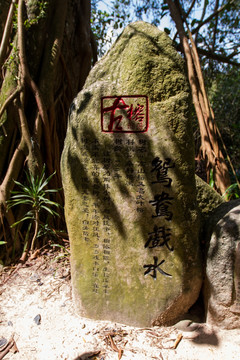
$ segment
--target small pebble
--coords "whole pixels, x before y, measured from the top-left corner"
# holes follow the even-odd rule
[[[42,280],[38,279],[36,281],[38,284],[38,286],[42,286],[43,284],[44,283],[40,281]]]
[[[30,277],[31,282],[32,281],[35,282],[39,282],[40,280],[40,278],[38,274],[36,273],[34,274]]]
[[[8,326],[13,326],[13,325],[12,321],[8,321]]]
[[[34,322],[38,325],[40,325],[41,321],[41,316],[39,313],[36,317],[35,315]]]
[[[6,345],[7,343],[7,339],[3,338],[1,338],[0,341],[0,349]]]

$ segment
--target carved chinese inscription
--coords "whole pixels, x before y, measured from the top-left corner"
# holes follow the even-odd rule
[[[148,100],[147,96],[140,95],[138,96],[106,96],[101,98],[101,122],[102,132],[119,133],[133,133],[146,132],[148,129]]]
[[[160,226],[159,228],[156,224],[154,227],[154,231],[149,233],[148,234],[148,239],[146,243],[145,244],[145,248],[152,248],[161,247],[165,245],[169,251],[173,251],[174,249],[173,247],[168,244],[168,243],[171,239],[171,229],[169,228],[166,229],[165,226]]]
[[[173,212],[171,211],[172,201],[175,199],[167,192],[162,190],[154,194],[154,199],[149,200],[149,203],[153,206],[154,210],[154,214],[152,215],[152,219],[160,220],[162,219],[171,222],[173,217]],[[171,241],[171,229],[168,225],[167,227],[163,224],[160,225],[155,223],[153,227],[153,231],[149,232],[147,240],[144,246],[149,249],[159,248],[164,246],[169,250],[167,251],[173,252],[174,250],[173,246],[168,243]],[[150,172],[154,174],[154,179],[152,182],[153,185],[160,184],[167,188],[171,188],[172,180],[168,174],[168,170],[175,167],[175,165],[170,158],[166,158],[163,162],[159,157],[155,157],[152,161],[152,168]],[[147,269],[144,273],[145,276],[150,275],[155,281],[157,278],[157,271],[162,275],[170,277],[173,275],[166,273],[160,266],[166,261],[164,260],[158,261],[158,257],[154,255],[153,260],[153,264],[149,264],[142,266]]]
[[[171,277],[171,275],[162,270],[160,267],[165,261],[166,260],[161,260],[158,264],[158,257],[156,256],[153,257],[154,261],[154,264],[152,264],[144,265],[143,267],[147,269],[144,273],[144,275],[148,275],[149,274],[155,281],[157,278],[157,271],[161,274],[165,276],[167,276]]]
[[[172,182],[172,180],[168,175],[168,169],[174,167],[174,165],[171,161],[171,159],[167,158],[164,162],[157,157],[153,159],[152,164],[153,167],[151,171],[152,173],[153,171],[156,175],[156,180],[152,182],[152,184],[161,183],[163,183],[165,187],[170,187]]]
[[[154,195],[154,200],[150,200],[149,203],[151,203],[154,207],[155,205],[155,214],[151,216],[154,217],[163,217],[167,220],[169,221],[172,220],[172,216],[173,216],[172,212],[169,209],[169,205],[170,207],[172,203],[171,200],[173,200],[173,197],[170,197],[168,193],[165,193],[164,191],[160,194],[158,194]]]
[[[82,237],[89,248],[92,259],[92,269],[91,273],[92,283],[92,292],[98,295],[103,294],[108,297],[110,293],[111,263],[112,233],[111,228],[113,224],[113,219],[111,197],[111,187],[113,183],[120,182],[124,186],[132,188],[134,196],[135,208],[136,213],[140,216],[146,212],[146,204],[148,201],[146,194],[146,170],[147,166],[146,155],[148,148],[147,141],[144,134],[139,134],[138,138],[126,137],[115,135],[111,149],[102,147],[97,139],[81,138],[80,147],[83,165],[88,169],[91,181],[85,174],[81,178],[83,195],[81,199],[81,203],[83,211],[81,220],[82,224]],[[153,234],[149,233],[149,236],[145,246],[151,248],[164,246],[171,251],[173,250],[170,245],[170,229],[155,229]],[[164,261],[157,262],[155,271],[170,276],[160,268]],[[123,172],[121,153],[127,153],[127,160]],[[145,273],[153,274],[154,270],[149,266]],[[89,152],[92,155],[89,163]],[[134,161],[136,154],[138,161]]]

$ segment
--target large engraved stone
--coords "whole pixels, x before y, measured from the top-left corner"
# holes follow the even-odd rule
[[[71,245],[71,263],[74,298],[78,313],[91,318],[110,320],[138,326],[148,326],[152,324],[170,324],[179,318],[197,299],[201,285],[201,267],[199,257],[198,235],[199,225],[196,207],[196,193],[194,171],[194,150],[189,108],[190,95],[182,58],[173,47],[168,36],[149,24],[138,22],[128,26],[107,54],[92,69],[84,87],[72,104],[70,111],[68,129],[61,164],[62,176],[65,195],[65,214]]]

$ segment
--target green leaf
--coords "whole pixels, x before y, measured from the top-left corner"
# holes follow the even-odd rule
[[[59,214],[53,210],[44,205],[42,205],[42,209],[43,208],[52,215],[55,216],[53,215],[59,216]]]
[[[58,247],[62,249],[67,253],[70,254],[70,252],[67,248],[62,245],[58,244],[51,244],[52,247]]]
[[[223,197],[225,197],[226,194],[228,199],[235,198],[233,199],[238,199],[240,195],[240,191],[239,187],[237,183],[233,183],[235,184],[230,185],[222,196]]]
[[[22,199],[26,198],[27,199],[32,200],[32,197],[29,195],[20,193],[18,194],[17,194],[11,197],[11,199],[15,199],[13,200],[18,199]]]
[[[63,189],[61,188],[57,189],[48,189],[44,191],[47,193],[54,193],[59,191]]]
[[[212,170],[211,168],[210,172],[210,176],[209,185],[213,188],[215,183],[214,180],[213,168]]]
[[[43,189],[49,182],[51,179],[56,173],[56,171],[51,175],[42,183],[42,180],[41,183],[39,185],[39,191]]]
[[[8,206],[9,209],[13,207],[14,206],[21,205],[25,204],[32,205],[32,201],[26,199],[25,201],[24,199],[18,200],[16,199],[11,202],[11,200],[9,201]]]
[[[46,204],[58,207],[60,207],[60,204],[57,203],[48,199],[44,199],[44,201],[40,203],[42,204]]]
[[[15,227],[17,225],[22,222],[26,220],[34,220],[34,218],[29,216],[26,216],[23,218],[11,225],[11,228]]]

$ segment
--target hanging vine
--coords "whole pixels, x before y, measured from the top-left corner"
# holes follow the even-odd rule
[[[199,157],[203,159],[206,163],[207,174],[209,183],[210,170],[214,172],[215,185],[216,189],[220,194],[224,194],[226,190],[231,184],[227,166],[217,140],[217,128],[214,119],[214,114],[209,102],[205,87],[196,45],[188,26],[186,18],[184,15],[180,5],[178,1],[167,0],[168,5],[170,10],[171,16],[175,23],[178,32],[185,56],[188,70],[188,77],[192,93],[193,102],[198,120],[201,137],[201,147]],[[185,24],[187,31],[185,31],[184,24]]]

